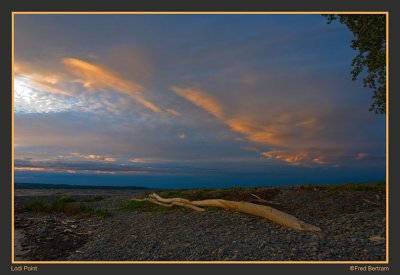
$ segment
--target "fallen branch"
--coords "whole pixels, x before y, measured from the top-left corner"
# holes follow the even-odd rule
[[[280,203],[275,202],[266,200],[261,198],[258,196],[252,193],[251,194],[252,196],[256,198],[256,200],[249,201],[251,202],[255,202],[265,204],[265,203],[269,204],[280,205]]]
[[[255,194],[251,193],[251,195],[258,199],[260,201],[266,202],[267,201],[261,198]]]
[[[202,212],[200,211],[205,211],[205,209],[188,203],[178,202],[172,202],[172,205],[180,206],[191,209],[197,211]]]
[[[188,208],[197,211],[205,211],[205,209],[192,205],[192,204],[181,201],[174,201],[169,203],[165,203],[157,200],[148,196],[151,198],[137,199],[135,198],[130,200],[135,201],[148,201],[158,205],[168,207],[172,207],[173,205]]]
[[[377,203],[363,198],[363,202],[364,201],[371,204],[379,206],[382,204],[378,203]]]
[[[217,207],[225,209],[232,210],[262,217],[270,220],[281,225],[297,230],[317,232],[322,230],[320,228],[304,222],[291,215],[271,207],[242,201],[231,201],[220,199],[212,199],[196,201],[192,201],[181,198],[164,198],[154,193],[148,196],[148,198],[142,199],[132,199],[138,201],[145,200],[160,205],[168,207],[175,205],[192,209],[196,211],[204,211],[204,207]]]
[[[172,204],[168,204],[160,202],[154,199],[148,198],[140,199],[136,199],[136,198],[134,199],[130,199],[133,201],[140,201],[138,202],[148,201],[161,206],[167,207],[171,207],[173,206]]]

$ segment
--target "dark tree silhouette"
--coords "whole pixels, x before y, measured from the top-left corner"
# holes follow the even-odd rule
[[[364,86],[373,89],[374,94],[372,95],[373,102],[369,110],[382,114],[386,113],[386,14],[364,14],[332,15],[324,15],[328,20],[328,25],[336,20],[347,26],[349,30],[353,33],[354,38],[351,42],[351,47],[358,52],[352,63],[353,69],[351,73],[353,81],[357,79],[361,72],[365,71],[366,74],[363,79]]]

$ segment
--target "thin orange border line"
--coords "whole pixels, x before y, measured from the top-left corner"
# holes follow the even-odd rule
[[[371,12],[291,12],[204,12],[187,12],[189,11],[161,12],[154,11],[146,12],[70,12],[41,12],[20,11],[16,12],[11,12],[12,18],[12,107],[12,194],[12,220],[11,224],[12,228],[12,250],[12,264],[388,264],[389,262],[389,168],[388,164],[389,148],[388,124],[389,118],[389,102],[388,98],[389,82],[389,11]],[[160,14],[254,14],[342,14],[386,14],[386,260],[384,261],[15,261],[14,248],[14,14],[29,14],[33,15],[48,14],[80,14],[84,15],[97,14],[151,14],[155,15]]]
[[[12,145],[11,143],[12,151],[11,149],[12,155],[12,166],[11,170],[12,180],[12,195],[11,199],[12,203],[12,210],[11,217],[12,215],[11,228],[11,233],[12,241],[11,239],[12,245],[11,249],[12,255],[11,253],[12,263],[16,262],[15,261],[14,240],[14,218],[15,220],[14,213],[14,15],[12,12],[12,56],[11,60],[12,64],[12,94],[11,98],[12,102],[11,101],[12,111],[12,140],[11,138]]]
[[[389,12],[386,15],[386,261],[389,262]]]
[[[17,261],[12,264],[387,264],[386,261],[338,261]]]
[[[373,11],[351,12],[327,12],[323,11],[315,12],[297,12],[289,11],[267,12],[252,11],[244,12],[217,12],[201,11],[197,12],[189,11],[171,11],[167,12],[159,11],[132,11],[128,12],[124,11],[100,12],[96,12],[90,11],[84,12],[64,11],[66,12],[50,11],[43,12],[39,11],[37,12],[23,11],[11,12],[14,14],[218,14],[277,14],[319,14],[317,15],[324,14],[388,14],[388,11],[378,11],[380,12]]]

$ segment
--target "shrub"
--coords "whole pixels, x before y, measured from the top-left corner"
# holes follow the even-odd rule
[[[22,211],[27,212],[47,212],[49,211],[49,207],[44,201],[40,200],[34,200],[27,203],[23,206]]]
[[[99,196],[92,197],[92,198],[87,200],[87,202],[96,202],[104,200],[105,198],[104,196],[98,195]]]
[[[105,218],[112,217],[112,213],[107,210],[96,210],[94,213],[96,216]]]
[[[64,203],[75,202],[76,200],[72,197],[68,195],[64,196],[63,196],[58,199],[58,201],[61,201],[59,202]]]

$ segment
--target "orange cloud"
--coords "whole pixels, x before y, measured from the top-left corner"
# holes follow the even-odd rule
[[[48,93],[64,95],[70,95],[70,91],[65,90],[59,87],[60,82],[64,81],[64,77],[63,75],[52,72],[43,71],[39,72],[37,68],[33,68],[23,63],[15,63],[14,68],[14,78],[17,79],[23,80],[23,83],[31,88],[46,92]],[[17,90],[17,83],[15,80],[14,85]]]
[[[295,141],[297,145],[300,142],[307,144],[307,138],[313,135],[321,129],[317,119],[312,117],[305,117],[301,114],[287,114],[271,116],[268,117],[268,122],[264,123],[246,118],[241,117],[225,118],[224,111],[224,107],[216,99],[204,92],[190,88],[184,88],[173,86],[171,89],[178,95],[209,113],[215,117],[221,122],[228,126],[231,131],[241,134],[247,140],[255,143],[262,144],[285,146]],[[322,161],[316,159],[316,163]]]
[[[122,78],[115,73],[103,67],[75,58],[66,58],[61,61],[73,75],[78,78],[74,81],[80,83],[88,90],[106,90],[111,89],[127,95],[145,107],[155,112],[161,112],[161,109],[153,103],[147,100],[143,96],[143,86],[131,81]]]
[[[184,98],[195,105],[201,108],[215,117],[219,119],[223,119],[223,109],[222,105],[217,102],[213,97],[203,92],[204,91],[197,90],[190,88],[183,88],[174,86],[170,88],[178,95]]]
[[[113,162],[117,160],[114,158],[106,158],[108,157],[104,158],[104,162],[105,161]]]
[[[256,122],[238,118],[230,119],[224,122],[229,126],[231,130],[242,134],[250,141],[258,143],[280,145],[284,143],[283,137],[285,134],[285,129],[282,125],[274,124],[265,126]]]
[[[288,163],[294,165],[305,165],[316,164],[321,165],[328,164],[325,156],[321,156],[319,152],[311,150],[302,149],[302,150],[291,151],[289,150],[273,150],[265,152],[261,152],[260,155],[265,157],[269,159],[274,159]]]
[[[99,155],[89,154],[91,155],[81,155],[82,158],[94,160],[100,160],[104,161],[113,162],[117,160],[114,158],[106,157]]]
[[[14,170],[17,171],[21,171],[38,172],[57,172],[73,174],[77,173],[77,171],[76,170],[66,169],[53,168],[35,167],[14,167]]]
[[[144,159],[136,158],[135,158],[133,159],[131,159],[130,162],[135,163],[147,163],[150,162]]]
[[[175,116],[179,116],[181,114],[179,112],[174,109],[166,109],[166,113],[167,112]]]
[[[320,157],[316,157],[313,159],[313,163],[314,162],[318,164],[322,164],[320,165],[325,164],[329,163],[327,162],[325,157],[319,156]]]
[[[47,171],[52,169],[41,168],[39,167],[14,167],[15,170],[20,171]]]

